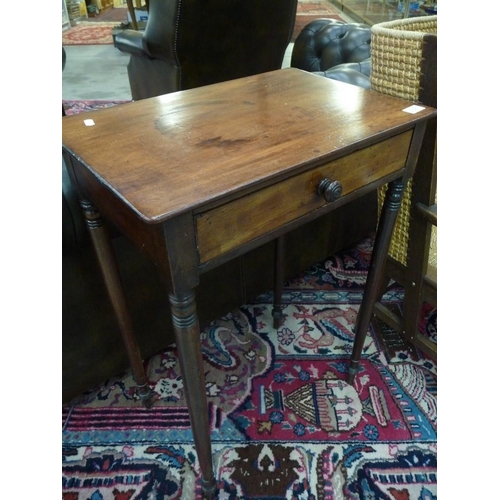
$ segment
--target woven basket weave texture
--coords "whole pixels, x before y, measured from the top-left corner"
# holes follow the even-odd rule
[[[413,18],[382,23],[372,27],[371,44],[371,55],[372,59],[371,80],[372,88],[380,92],[413,101],[418,101],[421,70],[423,43],[424,34],[433,34],[437,36],[437,16],[420,18]]]
[[[382,93],[405,99],[414,102],[418,102],[421,75],[423,44],[424,35],[437,35],[437,15],[392,21],[372,26],[371,45],[371,54],[372,64],[370,80],[372,89]],[[406,266],[407,257],[412,185],[411,179],[406,187],[389,250],[389,255]],[[432,232],[429,262],[435,265],[437,250],[437,231],[433,225]],[[379,218],[387,189],[387,185],[379,190],[378,198]]]

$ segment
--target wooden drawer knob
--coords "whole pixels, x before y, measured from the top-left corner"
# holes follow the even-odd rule
[[[318,184],[317,191],[320,196],[322,195],[327,202],[332,202],[336,200],[341,196],[342,190],[342,184],[338,181],[333,181],[327,178],[323,178]]]

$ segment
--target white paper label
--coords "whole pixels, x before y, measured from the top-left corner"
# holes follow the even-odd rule
[[[403,112],[406,112],[411,114],[415,114],[425,109],[425,107],[423,106],[416,105],[412,105],[407,108],[403,109]]]
[[[91,126],[95,125],[95,122],[91,119],[86,119],[85,118],[84,123],[87,126]]]

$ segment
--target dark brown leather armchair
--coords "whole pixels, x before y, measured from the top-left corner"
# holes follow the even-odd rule
[[[122,52],[130,53],[128,72],[133,99],[137,100],[252,75],[281,68],[284,54],[291,39],[296,16],[297,0],[212,0],[208,1],[192,0],[150,0],[148,21],[144,32],[126,30],[115,37],[115,46]]]

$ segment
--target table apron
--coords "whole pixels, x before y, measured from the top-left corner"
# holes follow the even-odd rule
[[[195,221],[199,263],[203,265],[282,227],[324,207],[330,203],[316,191],[320,181],[325,178],[340,182],[342,186],[342,197],[348,196],[362,188],[387,177],[404,168],[414,130],[410,130],[312,169],[249,194],[220,206],[198,214]]]
[[[330,211],[402,175],[405,169],[413,134],[413,128],[380,142],[255,191],[208,210],[193,210],[156,224],[148,223],[84,166],[72,157],[71,164],[80,195],[95,203],[99,210],[148,258],[156,265],[170,292],[178,293],[195,288],[198,284],[200,274],[265,243]],[[324,177],[341,182],[343,189],[341,197],[333,202],[328,202],[317,193],[317,185]]]

